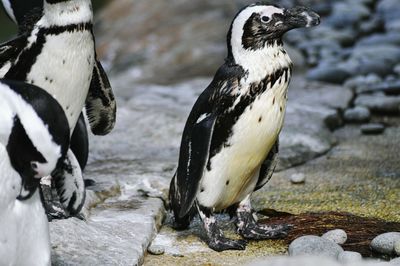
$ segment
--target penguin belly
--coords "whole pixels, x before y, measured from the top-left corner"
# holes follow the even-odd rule
[[[39,55],[28,76],[27,81],[44,89],[56,98],[64,110],[68,120],[71,131],[75,126],[79,116],[83,108],[87,96],[91,81],[94,63],[94,46],[93,37],[90,31],[66,31],[57,35],[47,35],[42,51]]]
[[[262,94],[249,106],[245,110],[232,128],[232,134],[229,140],[215,156],[210,159],[211,166],[210,170],[206,169],[200,184],[200,190],[198,193],[197,199],[200,205],[206,207],[211,208],[216,211],[224,210],[230,206],[241,201],[254,190],[258,180],[261,165],[274,145],[283,126],[286,103],[285,97],[287,86],[283,84],[279,90],[272,89],[268,90]]]

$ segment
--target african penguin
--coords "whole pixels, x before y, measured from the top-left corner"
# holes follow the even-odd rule
[[[283,47],[282,37],[284,33],[295,28],[315,26],[319,24],[320,20],[317,14],[305,7],[286,9],[264,4],[252,4],[241,10],[233,20],[227,37],[228,55],[224,64],[220,67],[211,83],[198,98],[187,120],[182,137],[177,171],[171,182],[169,195],[171,208],[174,215],[176,226],[182,229],[188,226],[195,213],[199,213],[207,233],[207,240],[209,247],[217,251],[232,249],[240,250],[245,248],[245,240],[233,240],[226,238],[218,227],[213,213],[232,209],[236,210],[237,220],[237,232],[246,239],[267,239],[284,237],[290,227],[285,225],[271,227],[258,225],[254,217],[250,201],[251,194],[265,185],[269,180],[275,168],[278,149],[278,137],[283,125],[287,99],[287,90],[292,70],[292,62]]]
[[[69,145],[70,134],[67,119],[62,108],[54,98],[42,89],[29,84],[12,81],[0,80],[0,187],[0,265],[50,265],[50,244],[47,218],[44,211],[38,189],[41,176],[49,175],[57,168],[62,169]]]

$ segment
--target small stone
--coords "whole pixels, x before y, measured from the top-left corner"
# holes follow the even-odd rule
[[[315,255],[337,259],[338,255],[344,251],[343,248],[333,242],[323,238],[317,236],[307,235],[309,236],[304,236],[297,239],[292,242],[289,246],[289,255],[292,256],[311,255]]]
[[[400,240],[399,240],[395,242],[394,246],[394,250],[396,254],[396,255],[400,256]]]
[[[316,68],[313,69],[308,72],[307,78],[311,80],[323,81],[325,82],[339,84],[343,83],[346,79],[350,77],[350,73],[345,70],[335,66],[334,65],[330,66],[323,64],[325,65],[320,65]]]
[[[149,246],[147,250],[150,254],[155,255],[163,255],[165,252],[165,248],[163,246],[157,245],[153,245]]]
[[[355,101],[355,105],[362,106],[363,106],[367,108],[373,112],[391,114],[399,114],[400,112],[400,96],[391,96],[379,95],[374,94],[374,95],[359,95]]]
[[[341,253],[340,253],[338,257],[338,261],[344,264],[348,264],[361,261],[362,259],[362,255],[359,253],[357,252],[345,251]]]
[[[400,258],[394,258],[396,259],[392,259],[389,263],[391,265],[400,266]]]
[[[394,251],[394,246],[399,240],[400,242],[400,233],[398,232],[390,232],[388,233],[382,234],[374,238],[371,243],[371,248],[376,251],[383,254],[389,255],[393,255]]]
[[[304,184],[306,179],[305,175],[302,173],[295,173],[297,174],[292,174],[290,177],[290,179],[291,183],[296,184]]]
[[[347,235],[345,231],[341,229],[337,229],[329,231],[322,235],[322,238],[329,240],[335,243],[340,245],[344,244],[347,240]]]
[[[357,106],[351,109],[347,109],[344,114],[344,120],[347,122],[358,123],[367,122],[370,120],[371,114],[368,108],[366,108],[361,106]]]
[[[377,123],[369,123],[371,124],[366,124],[361,126],[361,131],[363,134],[370,135],[380,134],[384,132],[385,128],[385,126],[381,124]]]

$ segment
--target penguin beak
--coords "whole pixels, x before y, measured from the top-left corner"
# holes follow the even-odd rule
[[[311,27],[316,26],[320,24],[320,16],[316,13],[310,9],[306,7],[299,6],[289,9],[287,9],[285,13],[285,25],[287,25],[287,30],[295,29],[296,28]]]

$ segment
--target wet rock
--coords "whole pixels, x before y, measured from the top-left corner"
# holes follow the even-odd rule
[[[379,123],[372,123],[368,124],[362,125],[360,129],[363,134],[368,135],[374,135],[383,133],[385,129],[385,126]]]
[[[289,256],[312,255],[317,255],[336,259],[343,250],[340,246],[329,240],[316,236],[303,236],[293,241],[289,246]]]
[[[371,248],[376,251],[383,254],[389,255],[393,255],[394,253],[394,246],[397,241],[400,241],[400,233],[398,232],[390,232],[388,233],[382,234],[374,238],[371,243]]]
[[[363,63],[368,62],[369,60],[382,61],[393,66],[399,62],[400,58],[400,51],[397,46],[388,44],[378,44],[380,45],[368,46],[361,46],[354,49],[351,58],[356,61]]]
[[[398,15],[400,11],[400,7],[397,0],[382,0],[378,2],[377,7],[377,12],[380,17],[387,23],[389,23],[398,19]]]
[[[345,69],[342,68],[335,65],[322,64],[315,68],[309,71],[307,75],[307,78],[311,80],[322,81],[331,83],[340,84],[350,77],[351,74]]]
[[[321,236],[323,238],[331,241],[335,243],[340,245],[344,244],[347,240],[347,235],[345,231],[341,229],[336,229],[327,232]]]
[[[296,184],[304,184],[306,180],[306,176],[302,173],[297,173],[292,175],[291,174],[290,179],[291,183]]]
[[[385,113],[398,114],[400,111],[400,96],[387,96],[379,94],[376,94],[372,95],[359,95],[355,101],[355,105],[359,106],[363,106],[367,108],[373,112],[381,113]]]
[[[150,254],[155,255],[163,255],[165,252],[165,248],[163,246],[157,245],[150,245],[147,250]]]
[[[373,17],[373,18],[367,21],[362,21],[360,24],[359,29],[361,34],[365,35],[373,33],[373,32],[382,31],[383,27],[383,23],[381,19],[378,17]]]
[[[357,262],[361,262],[362,261],[362,257],[360,253],[357,252],[345,251],[341,253],[340,253],[338,257],[338,261],[344,264],[349,264]]]
[[[368,108],[366,108],[361,106],[357,106],[351,109],[347,109],[344,114],[344,119],[346,122],[355,123],[360,123],[367,122],[370,120],[371,114]]]
[[[355,33],[350,27],[343,28],[339,30],[338,30],[323,24],[316,27],[309,31],[309,38],[312,40],[322,39],[325,40],[337,42],[343,46],[349,46],[354,44],[355,38],[354,38],[356,34]]]
[[[370,85],[378,84],[382,82],[382,78],[381,78],[377,75],[373,73],[370,74],[365,76],[363,76],[357,75],[359,76],[352,77],[345,82],[344,86],[351,89],[356,91],[357,93],[364,92],[362,91],[369,89]]]
[[[356,47],[376,45],[384,44],[399,45],[400,45],[400,33],[396,32],[390,32],[386,33],[380,33],[371,35],[363,38],[357,42]]]
[[[336,28],[343,28],[350,27],[356,24],[363,19],[370,17],[371,11],[367,7],[362,4],[355,2],[336,2],[333,7],[332,15],[326,19],[325,23],[332,26]]]
[[[337,110],[332,110],[331,114],[327,115],[324,120],[325,125],[332,131],[336,130],[337,129],[343,125],[343,120],[341,116]]]
[[[396,255],[400,256],[400,240],[399,240],[395,242],[394,246],[394,250],[396,254]]]

